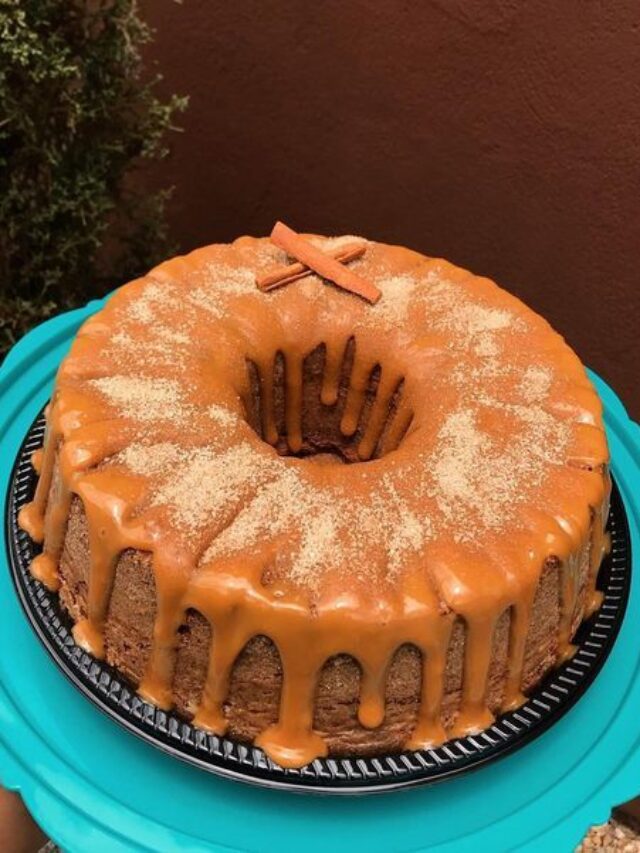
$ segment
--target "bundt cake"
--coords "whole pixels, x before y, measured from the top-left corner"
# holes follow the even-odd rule
[[[581,621],[600,605],[595,583],[603,554],[610,487],[600,401],[578,358],[547,322],[497,285],[437,258],[356,237],[300,236],[278,223],[270,239],[242,237],[229,245],[212,245],[168,261],[118,291],[81,329],[59,372],[48,412],[45,445],[32,460],[40,475],[34,500],[21,511],[19,523],[44,548],[31,565],[33,575],[58,594],[73,620],[75,642],[117,668],[146,699],[215,732],[257,744],[281,766],[300,766],[319,756],[378,754],[433,745],[488,726],[499,711],[516,707],[549,669],[572,654],[571,640]]]

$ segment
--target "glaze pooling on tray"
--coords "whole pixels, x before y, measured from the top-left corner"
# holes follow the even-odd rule
[[[233,664],[253,636],[269,637],[283,666],[279,718],[255,739],[280,765],[297,766],[327,752],[327,739],[313,729],[317,680],[327,659],[347,653],[361,666],[359,721],[364,727],[377,728],[384,720],[387,675],[397,650],[409,644],[422,654],[422,691],[415,724],[405,746],[419,747],[486,726],[492,719],[486,694],[496,626],[508,611],[509,635],[500,708],[512,708],[520,702],[534,600],[544,570],[560,573],[560,609],[553,658],[560,661],[571,653],[571,638],[582,618],[599,605],[595,584],[606,542],[603,530],[608,508],[607,450],[599,400],[577,357],[545,321],[487,279],[402,248],[370,242],[349,268],[382,292],[375,305],[310,275],[264,294],[255,279],[289,259],[267,239],[242,238],[230,245],[214,245],[165,263],[119,291],[102,311],[86,322],[59,372],[51,407],[36,497],[20,514],[20,523],[45,549],[33,562],[32,573],[55,590],[73,495],[80,499],[87,519],[90,559],[86,611],[74,629],[75,640],[98,657],[105,656],[104,633],[118,558],[129,549],[151,554],[157,603],[153,644],[139,692],[162,707],[171,706],[180,629],[192,609],[208,619],[213,635],[206,679],[195,722],[222,734],[228,726],[225,703]],[[441,711],[450,641],[460,620],[466,626],[460,707],[444,721]],[[328,252],[362,238],[313,238],[315,245]]]

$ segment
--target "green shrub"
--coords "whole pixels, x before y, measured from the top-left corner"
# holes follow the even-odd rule
[[[164,102],[155,94],[159,75],[146,75],[139,50],[151,37],[151,31],[140,17],[136,0],[0,0],[0,352],[4,352],[28,327],[52,313],[81,303],[142,272],[168,251],[164,212],[168,191],[146,195],[136,187],[135,170],[139,164],[166,155],[165,141],[175,113],[186,106],[186,99],[174,96]]]

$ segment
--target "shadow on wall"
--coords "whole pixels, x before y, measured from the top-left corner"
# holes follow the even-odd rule
[[[173,155],[155,179],[177,185],[172,211],[174,232],[185,249],[245,233],[266,234],[277,217],[302,230],[361,234],[443,256],[498,280],[547,317],[584,359],[618,390],[634,416],[640,416],[633,364],[640,356],[636,270],[640,228],[640,7],[636,1],[600,2],[536,0],[433,0],[421,4],[353,2],[298,3],[189,1],[182,5],[146,2],[147,17],[158,30],[153,50],[165,70],[165,90],[191,93],[191,106],[181,122],[187,131],[175,141]]]

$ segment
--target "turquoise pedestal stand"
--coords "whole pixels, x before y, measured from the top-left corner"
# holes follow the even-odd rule
[[[618,640],[602,672],[577,705],[541,737],[510,756],[457,779],[439,785],[372,797],[337,798],[297,795],[256,788],[224,780],[166,756],[115,725],[69,684],[41,647],[22,613],[10,579],[3,548],[0,554],[0,783],[20,792],[40,825],[69,853],[248,851],[281,851],[304,849],[306,853],[429,851],[448,853],[468,851],[571,851],[591,824],[607,820],[611,807],[640,793],[640,429],[629,419],[620,401],[602,380],[593,376],[604,402],[614,472],[628,512],[635,562],[629,606]],[[81,322],[101,306],[93,302],[85,308],[59,316],[32,331],[11,351],[0,372],[0,494],[4,503],[11,466],[23,436],[49,395],[57,367]]]

